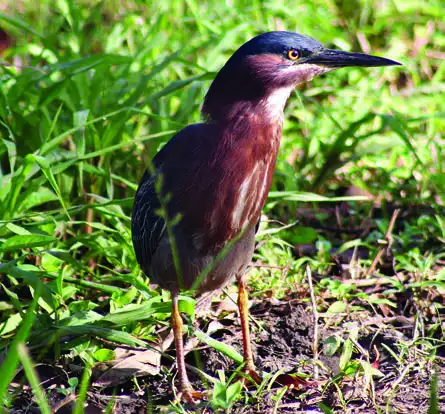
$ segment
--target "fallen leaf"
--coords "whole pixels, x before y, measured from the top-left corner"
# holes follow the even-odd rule
[[[119,347],[115,349],[116,358],[115,360],[97,364],[93,368],[93,377],[98,378],[93,382],[93,386],[106,387],[122,384],[132,378],[150,375],[155,375],[159,374],[161,357],[161,351],[157,351],[153,349],[141,350],[131,350]]]
[[[317,381],[309,380],[293,375],[289,374],[281,374],[276,378],[275,382],[283,386],[291,386],[296,389],[304,389],[318,387],[318,383]]]

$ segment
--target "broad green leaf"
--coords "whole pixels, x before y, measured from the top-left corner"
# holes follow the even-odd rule
[[[359,371],[361,367],[361,366],[360,362],[356,360],[352,360],[352,361],[347,362],[344,368],[343,367],[344,375],[346,376],[350,378],[351,378],[356,375]]]
[[[240,394],[242,390],[243,386],[241,382],[242,381],[235,381],[234,383],[228,386],[227,391],[227,399],[231,404],[234,403]]]
[[[115,352],[112,350],[103,348],[96,351],[95,351],[93,355],[96,360],[100,362],[104,362],[114,360],[116,355],[115,356]]]
[[[52,243],[57,240],[55,237],[47,235],[39,234],[30,234],[26,235],[16,235],[11,237],[4,243],[0,247],[0,251],[9,251],[30,248],[46,246]]]
[[[30,231],[23,227],[17,225],[11,222],[9,222],[6,226],[9,230],[17,235],[30,235],[31,233]]]
[[[59,326],[75,326],[84,325],[101,320],[103,316],[96,312],[91,310],[87,311],[82,311],[76,312],[67,318],[63,319],[59,321]]]
[[[285,232],[285,236],[284,238],[294,245],[309,244],[313,242],[318,239],[318,234],[313,228],[309,227],[300,226],[296,226],[291,229]]]
[[[340,346],[342,342],[342,339],[336,335],[331,335],[323,341],[323,353],[328,356],[332,356],[336,353]]]
[[[353,343],[349,338],[344,342],[342,352],[340,357],[339,366],[341,370],[344,370],[351,359],[353,351]]]
[[[346,311],[347,307],[347,303],[346,303],[342,301],[336,301],[330,305],[326,312],[329,313],[341,313]]]
[[[20,324],[22,320],[22,318],[20,314],[19,313],[15,313],[10,316],[6,321],[0,324],[0,336],[3,335],[7,334],[15,330]]]

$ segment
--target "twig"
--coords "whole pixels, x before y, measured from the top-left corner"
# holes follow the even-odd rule
[[[399,209],[395,209],[389,223],[388,228],[383,241],[384,245],[380,248],[375,257],[371,265],[366,274],[367,277],[371,275],[375,270],[382,256],[386,249],[391,247],[392,241],[392,231],[398,216],[401,210]]]
[[[357,244],[354,248],[352,256],[349,264],[350,272],[352,280],[355,280],[359,278],[359,270],[360,264],[359,266],[359,261],[357,258],[358,254],[358,247]]]
[[[312,221],[308,224],[316,230],[319,230],[327,232],[340,233],[355,235],[358,235],[363,233],[364,232],[369,231],[369,227],[365,229],[360,227],[356,228],[340,228],[336,227],[319,225],[317,222],[312,222]]]
[[[340,230],[341,229],[343,228],[341,215],[340,213],[340,209],[338,205],[336,205],[335,208],[335,213],[337,224]]]
[[[55,405],[52,408],[51,412],[53,413],[57,413],[61,408],[75,400],[77,398],[76,394],[72,393],[70,394]]]
[[[342,283],[345,284],[354,285],[358,287],[369,287],[376,286],[393,284],[392,280],[388,278],[372,278],[368,279],[348,279],[342,280]],[[406,277],[402,277],[398,279],[401,284],[402,283],[408,278]]]
[[[405,366],[405,367],[399,376],[395,381],[390,384],[390,388],[384,391],[383,395],[387,396],[388,394],[392,394],[396,392],[397,387],[403,380],[408,373],[415,364],[415,362],[412,362]]]
[[[257,261],[257,262],[252,263],[248,266],[251,268],[264,268],[271,269],[282,270],[286,268],[288,266],[284,266],[270,265],[261,263],[261,261]]]
[[[316,306],[315,296],[313,288],[311,271],[309,265],[307,265],[306,270],[309,286],[312,307],[312,311],[314,319],[314,332],[313,345],[314,362],[315,360],[314,369],[314,380],[318,380],[318,376],[319,372],[317,363],[319,354],[318,353],[319,332],[318,331],[318,321],[319,315]]]

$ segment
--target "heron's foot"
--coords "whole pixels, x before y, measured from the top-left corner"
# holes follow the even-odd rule
[[[208,397],[208,393],[204,391],[198,391],[194,390],[190,383],[187,384],[183,385],[182,384],[180,393],[177,396],[176,400],[179,401],[183,401],[188,404],[194,406],[199,401],[206,400]]]
[[[261,384],[262,380],[261,376],[258,372],[253,364],[247,364],[242,370],[242,376],[240,380],[245,386],[248,382],[249,383]]]

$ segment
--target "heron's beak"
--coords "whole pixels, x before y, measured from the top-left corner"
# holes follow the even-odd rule
[[[357,66],[364,67],[372,67],[385,66],[402,65],[398,62],[384,58],[366,54],[341,51],[339,50],[325,49],[320,52],[312,55],[308,57],[306,63],[314,64],[331,68],[336,68]]]

